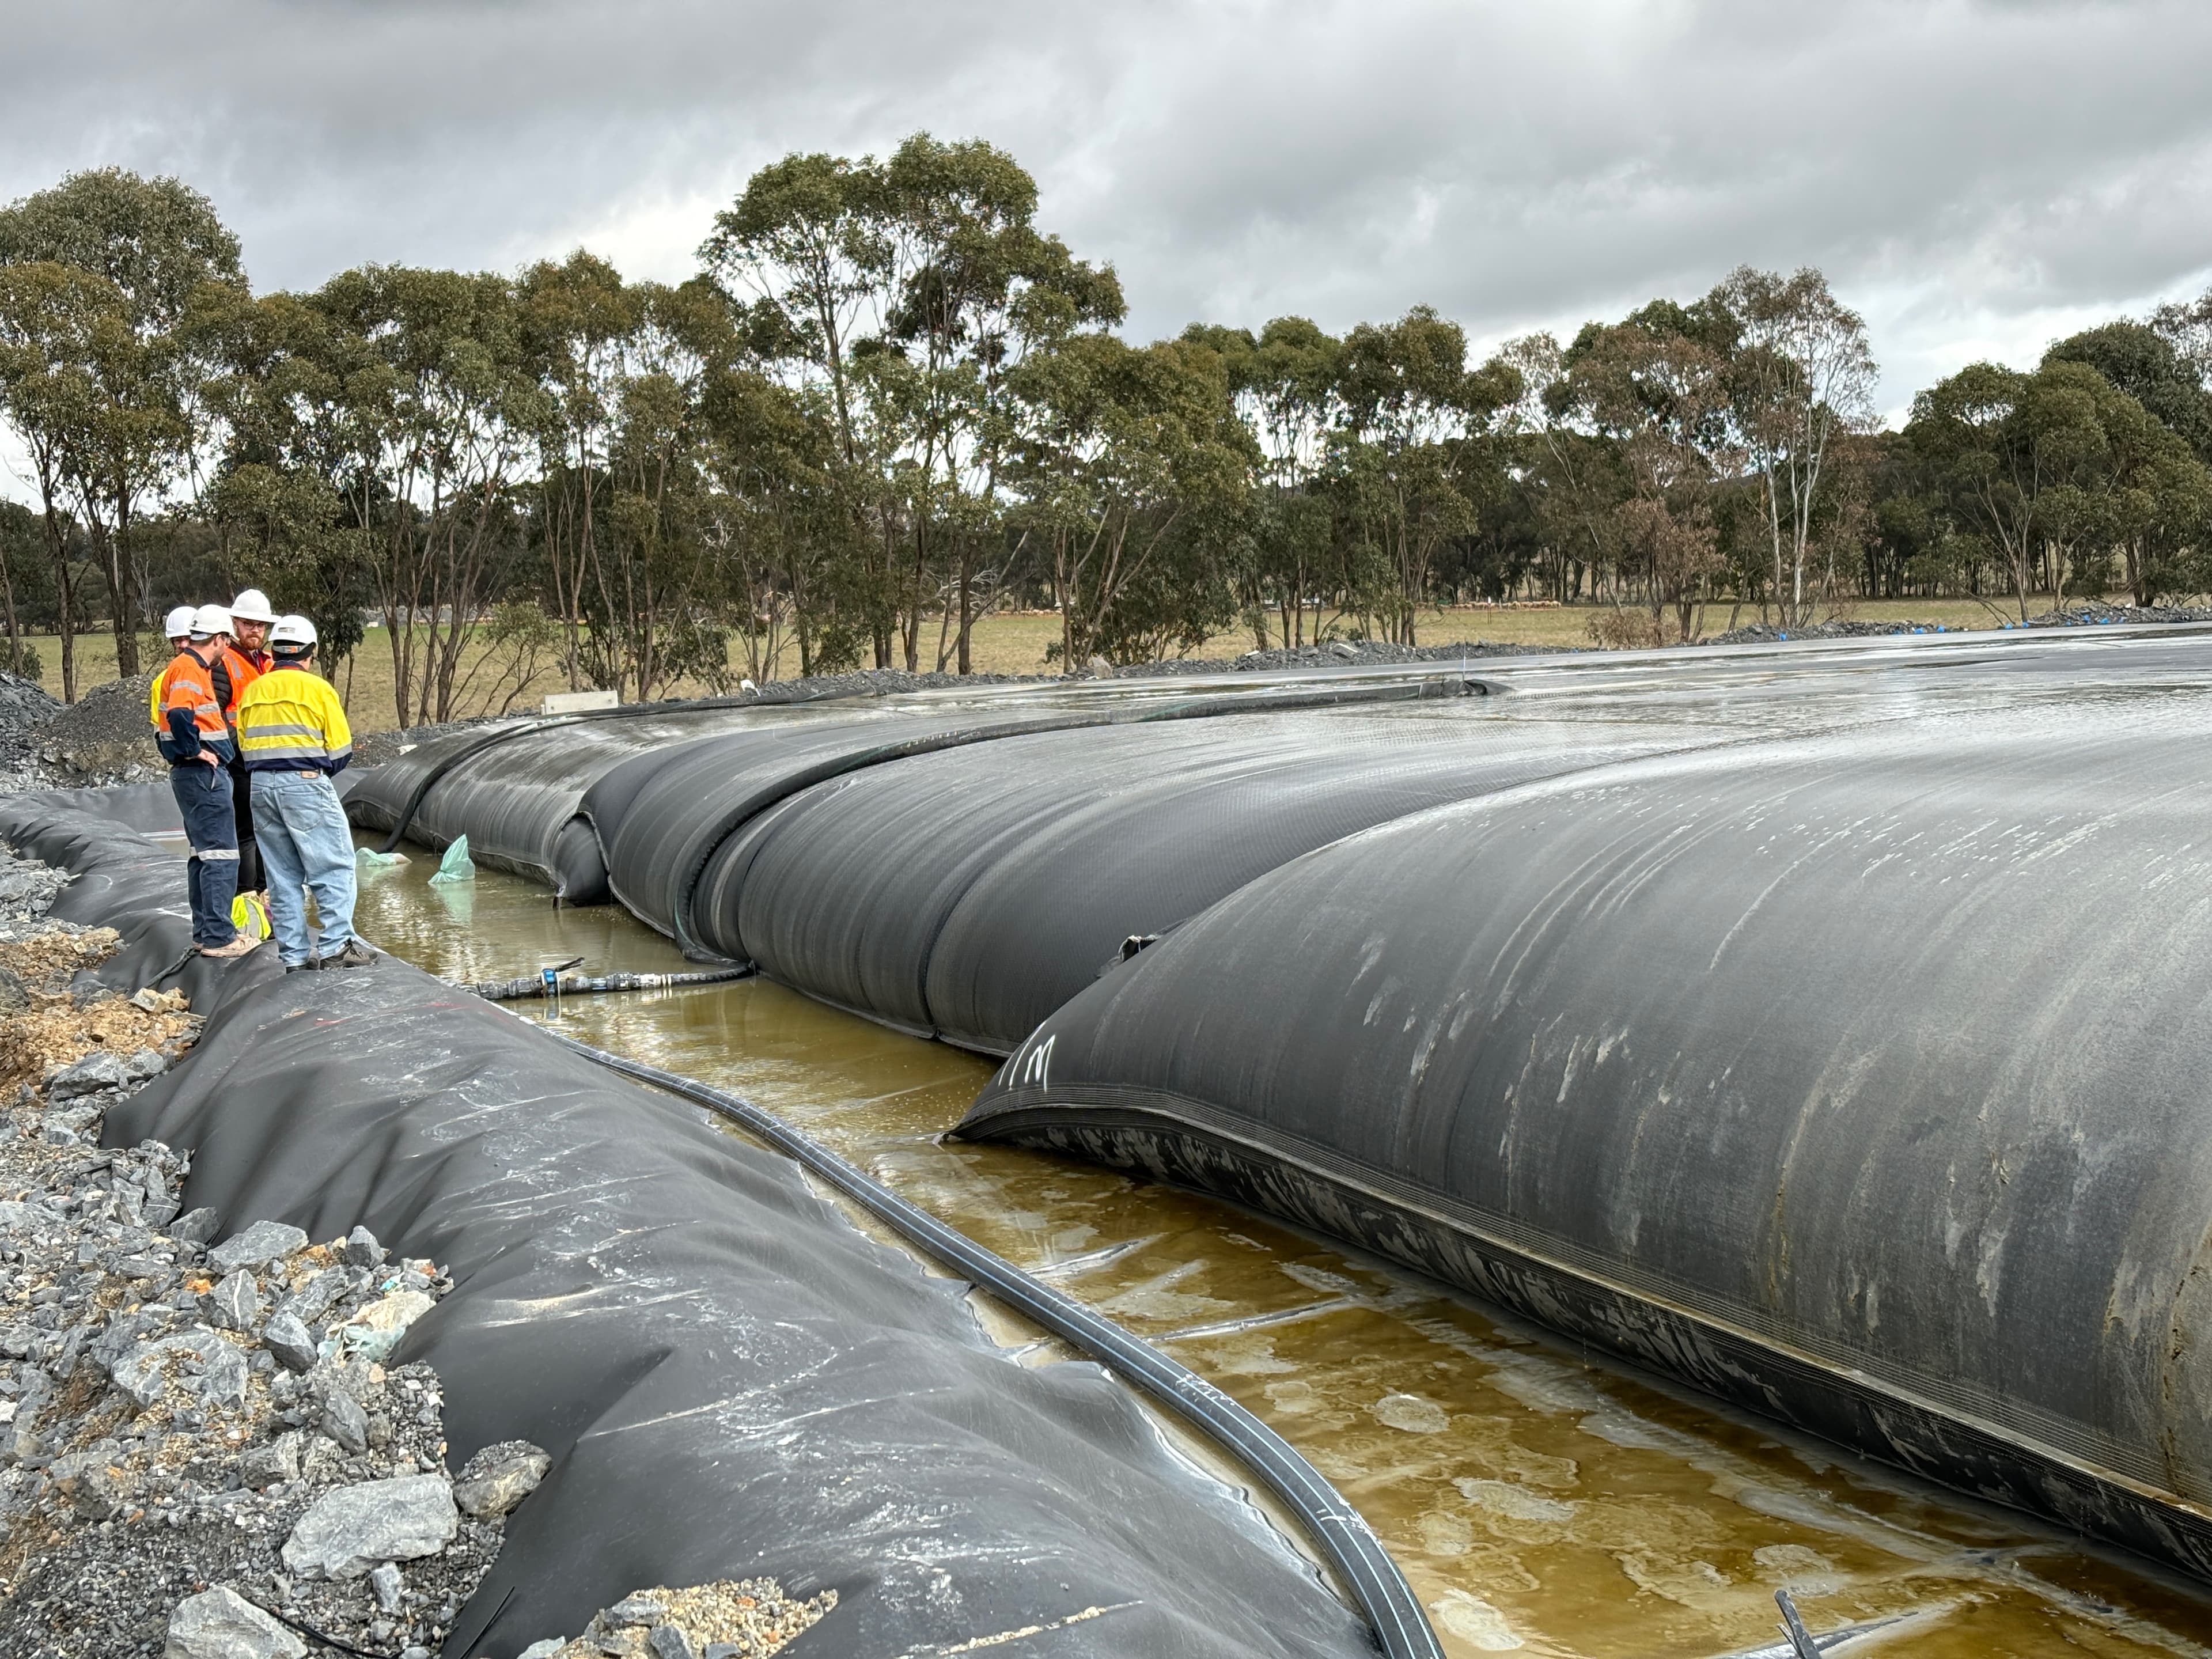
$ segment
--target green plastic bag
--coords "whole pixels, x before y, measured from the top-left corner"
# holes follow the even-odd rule
[[[464,833],[453,842],[443,854],[439,870],[428,878],[433,884],[450,884],[473,881],[477,872],[469,854],[467,836]]]
[[[398,866],[410,861],[406,854],[396,852],[386,853],[365,846],[356,848],[357,866],[372,870]]]

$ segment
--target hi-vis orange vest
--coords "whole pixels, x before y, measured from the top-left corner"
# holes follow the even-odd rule
[[[175,659],[165,674],[164,727],[157,744],[165,757],[175,765],[199,762],[226,764],[234,750],[223,708],[217,699],[210,665],[193,650],[188,649]],[[198,741],[195,752],[187,752],[176,742],[171,714],[188,710]]]

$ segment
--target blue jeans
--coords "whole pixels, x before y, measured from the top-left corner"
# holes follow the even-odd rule
[[[331,779],[320,774],[258,771],[250,774],[253,818],[268,885],[268,907],[280,957],[288,966],[305,963],[312,954],[304,900],[307,891],[313,893],[321,927],[312,953],[323,957],[337,956],[352,937],[356,888],[354,848],[348,822]]]
[[[197,760],[174,765],[170,771],[172,787],[191,849],[188,863],[188,891],[194,943],[206,949],[228,945],[236,934],[230,911],[237,887],[239,863],[231,776],[224,768]]]

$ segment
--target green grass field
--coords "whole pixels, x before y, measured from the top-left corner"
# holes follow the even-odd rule
[[[1475,640],[1563,648],[1587,647],[1592,643],[1589,624],[1606,607],[1578,605],[1536,608],[1462,607],[1427,611],[1419,620],[1416,635],[1424,644]],[[979,672],[1036,674],[1049,672],[1045,649],[1061,637],[1059,618],[1053,613],[992,616],[977,623],[973,643],[974,666]],[[392,704],[392,665],[383,631],[374,629],[336,677],[352,721],[362,732],[388,730],[398,724]],[[2002,617],[1972,600],[1862,601],[1846,613],[1855,620],[1876,622],[1911,620],[1954,628],[1995,627]],[[79,635],[76,650],[78,695],[116,677],[112,635]],[[58,639],[33,635],[46,689],[58,697],[62,690]],[[1249,631],[1239,630],[1209,640],[1194,655],[1232,657],[1255,647]],[[556,671],[547,671],[512,703],[517,712],[534,709],[544,691],[563,689]],[[1700,632],[1708,636],[1730,627],[1731,607],[1717,605],[1700,618]],[[464,718],[493,711],[497,705],[478,690],[456,714]],[[925,627],[921,667],[933,669],[937,631]],[[782,672],[796,672],[796,649],[787,653]],[[1739,625],[1759,620],[1754,610],[1734,617]],[[678,685],[677,695],[698,694],[704,686]]]

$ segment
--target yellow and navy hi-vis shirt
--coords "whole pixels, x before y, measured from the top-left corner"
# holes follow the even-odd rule
[[[157,733],[165,729],[164,706],[169,670],[174,665],[174,656],[172,660],[155,674],[152,681],[149,713],[152,724]]]
[[[331,775],[342,769],[350,757],[350,732],[337,692],[313,671],[279,662],[272,671],[258,678],[246,690],[237,707],[237,726],[241,756],[247,771],[321,771]]]

